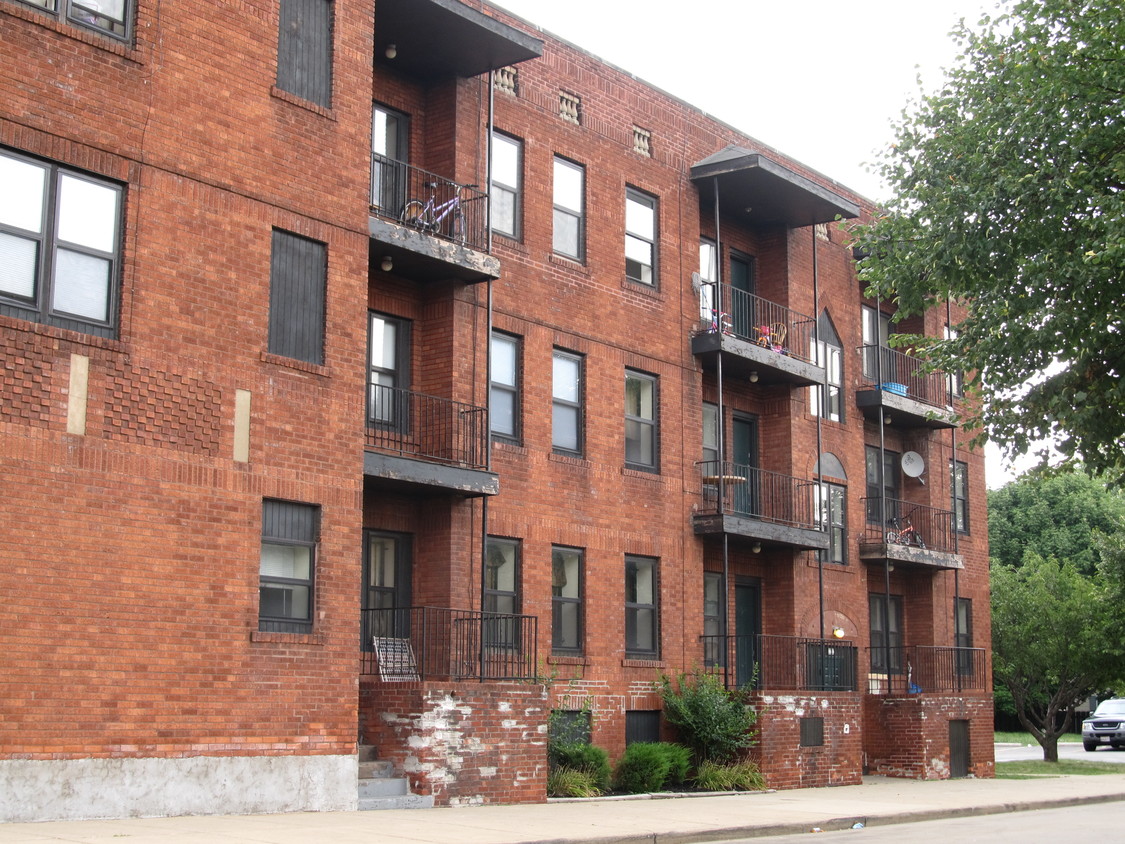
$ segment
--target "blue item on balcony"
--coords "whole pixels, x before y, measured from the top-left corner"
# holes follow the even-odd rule
[[[900,383],[888,382],[881,385],[881,389],[902,396],[907,396],[907,390],[906,386]]]

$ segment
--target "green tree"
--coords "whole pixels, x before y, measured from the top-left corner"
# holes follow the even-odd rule
[[[1028,474],[988,494],[989,542],[991,556],[1002,565],[1017,567],[1022,564],[1024,555],[1030,548],[1042,556],[1069,561],[1083,576],[1093,576],[1101,567],[1103,538],[1125,530],[1125,497],[1120,490],[1107,488],[1105,483],[1080,471],[1052,475]]]
[[[1058,761],[1058,736],[1072,728],[1074,707],[1094,691],[1113,686],[1121,679],[1122,640],[1111,637],[1118,612],[1097,577],[1084,577],[1072,564],[1027,551],[1019,568],[992,563],[992,635],[994,680],[1010,692],[1020,723],[1041,744],[1045,761]]]
[[[1026,453],[1037,439],[1053,438],[1065,459],[1082,460],[1093,473],[1125,470],[1125,311],[1118,304],[1125,299],[1125,20],[1119,4],[1102,0],[1014,0],[1008,14],[983,18],[976,29],[963,25],[953,33],[961,54],[938,91],[908,106],[879,169],[894,196],[871,225],[856,227],[861,276],[874,295],[897,300],[901,317],[952,301],[966,303],[968,314],[951,340],[902,337],[901,342],[923,350],[936,369],[971,372],[966,386],[983,400],[965,418],[966,429],[983,429],[1010,454]]]

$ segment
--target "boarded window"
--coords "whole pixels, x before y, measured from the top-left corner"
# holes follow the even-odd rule
[[[331,106],[332,70],[332,0],[280,0],[277,86],[281,89],[325,108]]]
[[[804,717],[800,719],[800,746],[807,747],[822,746],[824,743],[824,719],[821,717]]]
[[[326,271],[326,244],[274,229],[272,242],[269,335],[269,351],[274,354],[319,365],[323,364]]]
[[[626,746],[635,742],[660,742],[660,710],[632,710],[626,712]]]

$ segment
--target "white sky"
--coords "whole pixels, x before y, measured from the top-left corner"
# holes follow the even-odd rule
[[[873,200],[886,199],[886,189],[868,167],[893,140],[891,125],[921,90],[934,91],[942,81],[942,70],[955,62],[957,49],[949,33],[961,18],[974,27],[983,13],[995,11],[998,0],[751,0],[490,0],[520,17],[696,107]],[[988,446],[989,488],[1001,486],[1013,477],[1003,465],[996,448]]]

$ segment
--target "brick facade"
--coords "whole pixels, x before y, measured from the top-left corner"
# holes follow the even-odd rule
[[[912,776],[942,775],[942,737],[929,718],[969,720],[975,776],[991,775],[987,694],[958,708],[934,691],[902,703],[870,693],[870,593],[901,595],[903,646],[952,647],[954,598],[969,599],[980,676],[989,677],[988,562],[983,460],[958,429],[872,421],[859,409],[863,305],[844,226],[833,220],[741,218],[742,208],[716,222],[710,184],[692,180],[692,167],[733,143],[786,174],[769,189],[870,214],[864,198],[693,108],[494,8],[467,5],[460,37],[513,51],[519,93],[490,92],[485,66],[433,69],[408,54],[410,31],[401,33],[399,59],[384,58],[397,0],[333,0],[331,104],[317,105],[278,87],[279,3],[127,2],[132,29],[124,41],[19,0],[0,0],[0,154],[119,188],[122,196],[108,336],[27,319],[13,290],[0,290],[0,498],[3,673],[0,677],[0,795],[34,780],[40,793],[65,793],[70,763],[103,760],[94,773],[124,794],[159,766],[199,765],[186,775],[206,795],[240,765],[272,759],[274,803],[227,796],[212,811],[351,808],[357,737],[407,768],[408,750],[437,711],[452,719],[458,739],[410,763],[416,784],[448,803],[544,800],[543,703],[593,711],[593,740],[620,756],[630,713],[660,709],[655,680],[705,665],[704,575],[727,575],[724,611],[732,635],[763,636],[779,649],[841,631],[840,645],[856,647],[855,691],[825,693],[764,683],[761,758],[769,780],[780,787],[851,782],[862,765]],[[537,647],[522,664],[527,679],[550,677],[550,688],[448,678],[408,684],[376,683],[367,671],[374,604],[371,537],[396,542],[394,605],[481,611],[487,536],[518,543],[515,612],[538,619]],[[842,346],[842,421],[816,421],[808,387],[750,377],[736,351],[726,375],[691,345],[700,327],[700,238],[718,241],[725,284],[734,259],[754,262],[755,294],[770,306],[830,319]],[[461,184],[488,185],[488,124],[522,142],[519,238],[493,235],[490,251],[441,242],[378,213],[372,198],[372,102],[405,118],[400,161]],[[705,402],[720,408],[726,460],[761,477],[814,485],[818,453],[835,455],[846,476],[846,564],[826,564],[772,522],[765,543],[732,527],[725,536],[696,531],[709,494],[699,472]],[[865,446],[922,455],[927,483],[901,478],[904,501],[948,510],[951,459],[969,465],[968,533],[958,536],[961,568],[890,565],[860,557],[866,522]],[[308,504],[318,512],[311,614],[300,633],[260,629],[264,499]],[[323,360],[311,363],[270,350],[272,235],[278,230],[325,245]],[[371,440],[383,430],[373,418],[369,311],[403,326],[395,401],[423,401],[395,419],[394,450]],[[0,797],[0,818],[195,812],[206,802],[185,794],[176,773],[163,796],[84,805]],[[518,437],[488,441],[480,421],[489,402],[490,331],[518,338]],[[581,645],[568,651],[553,648],[552,547],[582,550]],[[553,163],[556,155],[584,167],[582,261],[553,251]],[[553,350],[582,356],[581,447],[576,454],[552,447]],[[655,465],[650,472],[626,465],[626,372],[655,378]],[[627,188],[655,198],[655,284],[628,280],[623,249]],[[655,559],[655,649],[628,651],[625,556]],[[475,451],[469,460],[429,430],[422,407],[446,408]],[[824,746],[798,748],[796,710],[824,712]],[[479,771],[427,779],[465,745],[480,749]],[[947,320],[941,308],[906,326],[939,336]],[[580,97],[579,123],[559,117],[560,91]],[[334,785],[305,794],[290,785],[312,774]],[[634,150],[634,125],[650,132],[650,155]],[[744,455],[731,453],[750,425],[756,437]],[[429,16],[444,4],[415,0]]]

